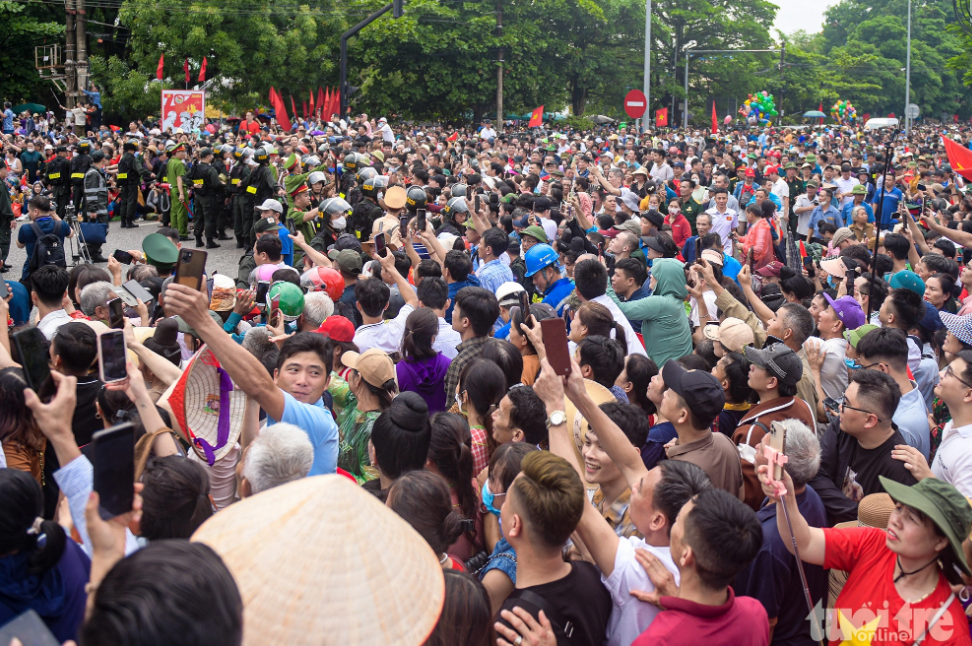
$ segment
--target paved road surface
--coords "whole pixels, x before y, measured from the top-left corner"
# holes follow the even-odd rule
[[[145,236],[158,230],[157,222],[144,222],[136,229],[122,229],[119,222],[113,221],[110,225],[107,241],[102,248],[103,255],[107,257],[116,249],[142,249],[142,240]],[[235,240],[220,242],[221,248],[208,250],[207,271],[221,273],[236,278],[238,263],[244,250],[236,248]],[[13,231],[11,247],[7,263],[12,268],[10,272],[3,274],[4,279],[11,281],[19,281],[23,265],[27,260],[25,250],[16,247],[17,231]],[[195,249],[195,240],[182,243],[190,248]],[[68,261],[69,270],[74,263],[69,256]],[[25,223],[19,223],[17,227],[30,225]],[[97,265],[107,270],[107,264]],[[68,247],[67,251],[70,252],[70,241],[66,241]]]

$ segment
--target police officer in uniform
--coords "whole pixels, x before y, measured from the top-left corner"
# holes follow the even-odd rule
[[[211,163],[214,156],[213,149],[203,148],[199,153],[199,160],[193,167],[190,176],[194,194],[197,211],[194,215],[193,228],[197,248],[203,246],[202,235],[205,227],[207,249],[220,248],[219,244],[215,241],[220,213],[219,195],[222,185],[217,169]]]
[[[108,191],[106,175],[103,169],[105,156],[101,150],[96,150],[91,156],[92,165],[85,174],[83,178],[84,203],[85,207],[83,213],[87,215],[89,222],[95,222],[107,225],[109,221],[108,210]],[[87,249],[92,263],[103,263],[108,261],[101,255],[101,243],[87,243]]]
[[[230,240],[233,238],[226,234],[226,228],[233,226],[232,197],[227,184],[231,170],[231,154],[234,148],[228,145],[218,146],[215,160],[213,165],[217,172],[223,185],[218,194],[219,212],[219,220],[217,226],[218,240]]]
[[[91,168],[92,159],[89,154],[91,147],[90,141],[82,140],[78,146],[78,154],[70,161],[71,182],[73,186],[73,203],[77,213],[84,213],[84,179],[87,172]]]
[[[56,204],[56,214],[60,219],[64,219],[67,204],[71,199],[71,164],[67,157],[67,150],[65,146],[61,145],[56,148],[56,157],[47,165],[47,182],[52,188],[53,198]]]
[[[254,158],[258,165],[250,174],[246,191],[252,198],[249,217],[250,229],[260,219],[260,215],[253,206],[262,204],[268,199],[272,199],[279,189],[275,176],[269,167],[269,153],[266,147],[259,147],[254,154]],[[250,247],[255,243],[256,233],[254,231],[249,239]]]
[[[406,209],[411,216],[415,215],[417,210],[426,208],[428,196],[424,189],[418,186],[411,186],[406,193]]]
[[[348,230],[360,240],[367,240],[370,236],[374,221],[382,217],[385,213],[377,203],[378,192],[383,189],[376,183],[370,181],[377,177],[377,173],[372,167],[362,167],[356,175],[358,186],[353,191],[359,193],[361,197],[357,203],[347,200],[353,207]]]
[[[369,159],[363,155],[353,152],[348,154],[344,158],[341,172],[340,183],[340,196],[344,198],[353,208],[363,197],[360,188],[356,187],[355,182],[361,170],[369,166]]]
[[[235,163],[229,174],[230,180],[227,190],[231,197],[232,221],[237,248],[245,248],[250,234],[251,223],[250,214],[252,210],[252,202],[245,190],[250,173],[250,169],[247,163],[250,155],[244,153],[250,149],[238,147],[233,152]]]
[[[138,187],[141,180],[139,165],[134,153],[137,149],[137,143],[128,140],[123,146],[123,155],[118,163],[116,178],[116,183],[120,190],[119,205],[121,228],[136,228],[139,226],[134,222],[138,203]]]

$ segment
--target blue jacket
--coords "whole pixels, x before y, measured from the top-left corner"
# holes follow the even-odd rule
[[[554,308],[558,315],[562,315],[564,307],[569,297],[574,289],[574,283],[568,277],[564,277],[559,280],[548,287],[544,294],[542,303],[547,304]]]
[[[450,323],[452,322],[452,314],[455,304],[455,299],[456,295],[462,288],[470,286],[478,287],[481,286],[478,278],[474,274],[470,273],[464,281],[452,283],[448,285],[449,292],[448,293],[450,301],[449,306],[445,313],[445,320]]]

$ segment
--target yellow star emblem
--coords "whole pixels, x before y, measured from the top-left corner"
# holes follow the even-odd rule
[[[881,617],[877,617],[870,622],[867,622],[859,628],[855,628],[849,619],[845,618],[841,611],[838,608],[838,622],[842,636],[842,640],[839,646],[870,646],[880,623]]]

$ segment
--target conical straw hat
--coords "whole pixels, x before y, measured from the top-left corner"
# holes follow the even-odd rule
[[[581,451],[586,440],[586,434],[590,427],[589,423],[570,400],[566,398],[565,403],[567,427],[574,441],[575,455],[579,463],[583,468],[584,460]],[[588,396],[598,405],[617,401],[613,394],[605,387],[591,380],[585,379],[584,382]],[[590,495],[598,489],[598,485],[589,483],[585,481],[585,487]]]
[[[340,475],[307,477],[266,491],[235,504],[214,515],[197,530],[190,540],[207,544],[220,555],[237,582],[244,604],[244,646],[421,646],[434,629],[444,604],[445,584],[439,560],[424,539],[409,524],[367,492]]]

